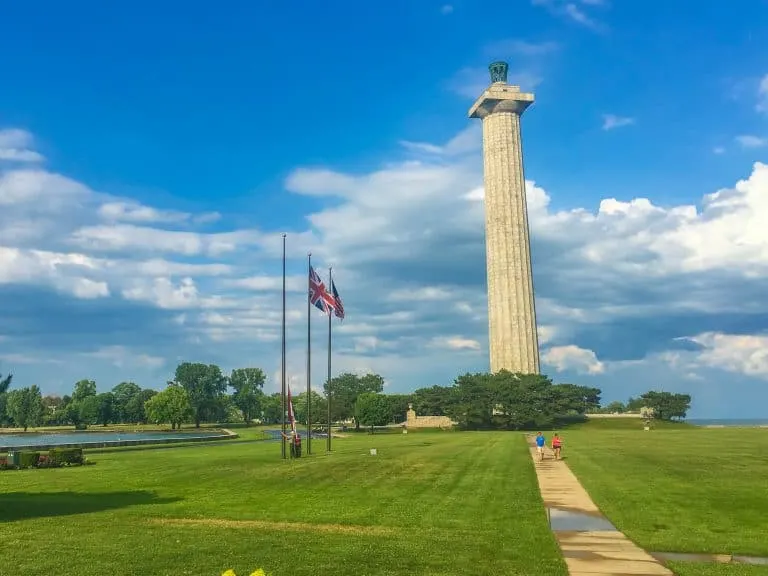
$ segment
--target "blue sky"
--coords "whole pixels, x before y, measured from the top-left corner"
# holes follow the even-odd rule
[[[690,392],[696,417],[765,416],[768,390],[768,166],[768,74],[764,39],[768,36],[768,5],[744,0],[737,11],[722,1],[691,10],[680,4],[577,0],[401,2],[256,3],[134,2],[121,8],[97,2],[5,6],[0,49],[0,372],[14,371],[18,385],[38,384],[47,392],[66,393],[78,378],[94,378],[102,390],[130,378],[145,386],[161,387],[180,360],[218,362],[225,368],[258,364],[279,385],[280,234],[289,233],[288,373],[297,388],[305,384],[305,255],[311,249],[320,268],[332,264],[349,317],[336,331],[336,369],[381,372],[391,392],[450,382],[461,371],[488,369],[480,133],[466,112],[487,83],[487,64],[498,58],[510,61],[510,78],[537,95],[523,125],[543,366],[555,380],[599,385],[606,400],[623,399],[653,387]],[[323,321],[315,315],[315,383],[324,377]]]

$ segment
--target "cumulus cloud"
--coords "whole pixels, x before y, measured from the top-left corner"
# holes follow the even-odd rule
[[[760,137],[753,135],[740,135],[735,138],[736,142],[744,148],[758,148],[768,146],[768,138]]]
[[[0,131],[0,161],[33,163],[43,161],[44,157],[39,153],[32,149],[33,143],[33,136],[29,132],[19,129],[5,129]]]
[[[570,370],[574,370],[578,373],[599,374],[603,372],[605,368],[603,363],[599,361],[594,351],[586,349],[573,345],[567,345],[565,346],[553,346],[547,349],[542,356],[541,360],[545,363],[553,367],[559,372]]]

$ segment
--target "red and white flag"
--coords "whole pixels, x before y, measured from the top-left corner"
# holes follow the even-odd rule
[[[288,415],[290,423],[291,429],[295,435],[296,431],[296,424],[294,412],[292,402],[292,398],[290,388],[288,384]]]

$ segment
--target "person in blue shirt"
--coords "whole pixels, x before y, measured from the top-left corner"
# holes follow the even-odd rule
[[[544,436],[542,432],[538,432],[535,440],[538,454],[540,459],[538,460],[543,461],[544,457],[544,451],[546,442]]]

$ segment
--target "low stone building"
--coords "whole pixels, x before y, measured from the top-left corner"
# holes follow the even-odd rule
[[[406,415],[407,417],[404,426],[406,429],[429,428],[436,428],[447,429],[452,427],[457,424],[446,416],[417,416],[412,404],[409,404],[409,408]]]

